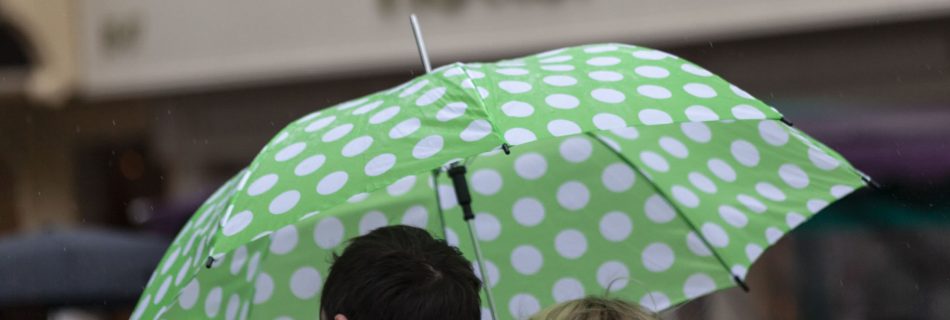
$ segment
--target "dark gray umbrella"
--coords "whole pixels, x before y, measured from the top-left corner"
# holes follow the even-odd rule
[[[159,237],[104,229],[64,229],[17,235],[0,239],[0,307],[73,305],[134,302],[147,282],[149,276],[161,258],[168,245],[168,240]]]

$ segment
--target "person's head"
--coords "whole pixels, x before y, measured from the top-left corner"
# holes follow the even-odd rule
[[[656,320],[655,315],[642,309],[638,306],[618,299],[612,299],[596,297],[588,297],[582,299],[572,300],[555,305],[541,311],[529,318],[532,320]]]
[[[365,235],[354,238],[340,256],[334,255],[332,266],[323,288],[320,305],[322,316],[326,319],[349,320],[384,319],[451,319],[470,320],[480,319],[480,302],[479,291],[481,283],[474,273],[471,263],[464,258],[458,249],[450,246],[445,241],[434,239],[426,230],[402,225],[379,228]]]

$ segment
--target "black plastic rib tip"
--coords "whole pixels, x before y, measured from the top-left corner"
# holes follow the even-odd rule
[[[449,169],[448,174],[452,180],[457,200],[463,211],[463,218],[467,221],[474,218],[474,213],[472,212],[471,205],[472,200],[467,183],[465,175],[466,173],[466,167],[457,163],[453,163]]]
[[[786,118],[784,117],[783,117],[779,120],[781,121],[787,125],[791,127],[794,126],[793,123]]]
[[[215,260],[214,257],[209,256],[206,261],[205,266],[205,267],[210,269],[212,266]]]
[[[877,181],[873,180],[868,177],[862,177],[862,179],[866,184],[870,186],[874,189],[876,190],[880,190],[883,188],[882,187]]]
[[[510,145],[506,143],[503,143],[501,147],[503,151],[506,155],[510,155]]]
[[[736,275],[733,275],[733,280],[742,288],[744,292],[749,292],[750,290],[747,284],[741,279]]]

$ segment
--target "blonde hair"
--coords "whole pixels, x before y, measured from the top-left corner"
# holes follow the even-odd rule
[[[618,299],[613,299],[597,297],[588,297],[581,299],[573,300],[554,305],[543,310],[529,318],[531,320],[656,320],[658,319],[654,314],[644,310],[638,306]]]

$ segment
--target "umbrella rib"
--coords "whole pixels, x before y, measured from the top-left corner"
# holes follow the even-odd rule
[[[689,228],[696,232],[698,237],[710,251],[723,268],[730,274],[735,282],[745,291],[749,291],[747,284],[739,277],[731,272],[730,268],[723,258],[719,254],[702,233],[695,225],[676,205],[672,205],[673,209],[680,218],[686,222]],[[599,136],[591,132],[584,133],[598,142],[612,152],[641,176],[650,181],[650,183],[658,193],[666,199],[671,198],[662,190],[631,161],[624,155],[609,145],[606,141],[602,140]]]

